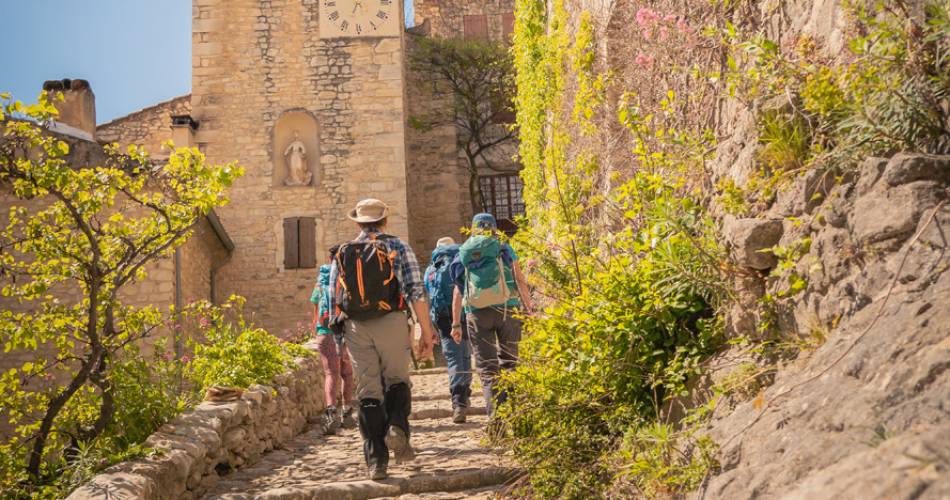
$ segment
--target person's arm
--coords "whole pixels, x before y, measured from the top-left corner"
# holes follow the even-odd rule
[[[453,290],[452,315],[452,320],[451,335],[453,339],[458,345],[461,341],[462,335],[461,317],[462,309],[462,295],[458,287],[454,287]]]
[[[435,333],[435,329],[429,316],[429,307],[424,285],[421,275],[418,262],[411,248],[403,244],[401,261],[399,265],[400,271],[399,279],[403,295],[414,311],[422,332],[422,337],[420,341],[420,356],[426,358],[432,355]]]
[[[319,304],[314,303],[316,304],[313,304],[313,315],[312,328],[315,333],[319,320]]]
[[[532,311],[534,307],[526,281],[521,269],[518,261],[512,261],[512,268],[521,301],[523,306],[527,312]]]

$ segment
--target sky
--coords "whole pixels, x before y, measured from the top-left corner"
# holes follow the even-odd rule
[[[65,78],[89,80],[96,98],[97,122],[102,123],[168,99],[189,93],[191,84],[191,0],[0,0],[0,19],[4,20],[0,32],[0,92],[10,92],[16,100],[35,102],[44,81]],[[412,1],[406,0],[406,19],[412,20]]]
[[[16,100],[35,102],[45,80],[80,77],[89,81],[96,96],[97,121],[101,123],[167,99],[191,92],[191,0],[0,0],[0,19],[4,20],[0,32],[0,92],[10,92]]]

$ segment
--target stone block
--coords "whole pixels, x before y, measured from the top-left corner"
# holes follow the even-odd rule
[[[887,164],[884,170],[882,178],[890,186],[897,186],[917,181],[934,181],[945,185],[950,184],[950,154],[945,156],[917,154],[902,153],[893,157]]]
[[[739,266],[760,270],[768,270],[776,264],[776,257],[765,250],[777,244],[781,238],[783,233],[782,220],[768,220],[727,216],[723,222],[722,231],[724,239],[731,250],[733,257]]]

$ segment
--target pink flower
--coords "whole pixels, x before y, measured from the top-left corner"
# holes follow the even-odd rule
[[[204,327],[208,327],[210,323],[208,319],[205,317],[201,317],[199,321],[199,325],[204,328]]]
[[[191,360],[190,356],[186,355],[183,355],[181,358],[181,362],[187,364]]]
[[[636,18],[637,22],[641,27],[646,28],[651,26],[661,18],[652,9],[646,8],[640,8],[636,14]]]
[[[677,16],[676,16],[672,14],[669,14],[664,17],[664,21],[668,23],[671,23],[677,20]]]
[[[669,31],[667,27],[662,25],[659,29],[659,39],[662,41],[666,41],[669,37]]]
[[[689,33],[690,29],[685,19],[686,18],[681,18],[676,22],[676,26],[678,30],[682,33]]]
[[[649,29],[645,29],[643,30],[642,31],[642,35],[644,39],[648,41],[651,40],[652,36],[652,31]]]
[[[646,68],[652,66],[655,60],[655,58],[642,52],[639,52],[635,60],[636,64],[642,67]]]

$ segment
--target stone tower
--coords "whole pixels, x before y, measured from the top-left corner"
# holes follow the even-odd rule
[[[247,297],[247,309],[256,322],[279,336],[297,328],[309,330],[310,312],[306,299],[313,286],[318,266],[326,260],[327,247],[355,236],[355,227],[345,216],[360,198],[377,197],[392,206],[389,232],[408,239],[405,136],[405,63],[401,1],[391,0],[193,0],[193,72],[191,114],[198,127],[194,134],[195,144],[214,162],[238,161],[247,171],[231,192],[232,203],[219,211],[221,221],[234,240],[235,250],[230,261],[218,273],[220,297],[233,293]]]

